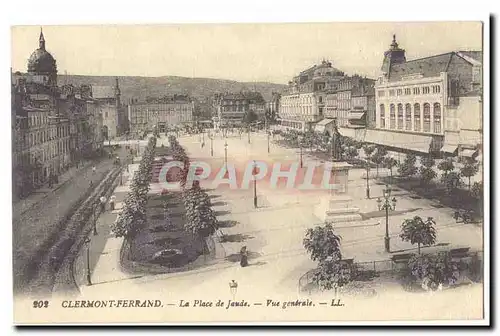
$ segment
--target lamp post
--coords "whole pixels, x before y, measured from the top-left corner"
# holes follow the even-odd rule
[[[377,199],[378,207],[379,211],[384,210],[385,210],[386,222],[384,242],[386,252],[390,252],[390,241],[388,225],[389,210],[390,210],[394,211],[396,207],[396,197],[390,198],[391,194],[391,191],[387,185],[383,192],[383,201],[380,197]]]
[[[140,142],[141,141],[137,140],[137,156],[141,155],[140,154]]]
[[[253,168],[252,173],[253,177],[254,195],[253,199],[254,203],[254,208],[257,208],[257,196],[256,179],[257,168],[256,166],[256,162],[254,159],[253,164]]]
[[[302,144],[302,140],[299,140],[300,156],[300,168],[303,168],[303,157]]]
[[[238,285],[236,281],[235,280],[231,280],[231,282],[229,284],[230,292],[232,296],[234,302],[237,291]]]
[[[370,195],[369,180],[370,166],[368,161],[366,161],[366,198],[369,199],[370,199]]]
[[[267,131],[267,152],[270,153],[270,133],[271,132]]]
[[[225,155],[224,160],[226,168],[227,170],[227,148],[228,146],[227,141],[226,139],[224,146]]]
[[[212,158],[214,154],[213,153],[213,137],[215,136],[209,133],[208,137],[209,137],[211,145],[210,149],[211,153]]]
[[[248,144],[250,144],[251,143],[250,138],[250,126],[247,126],[247,132],[248,140]]]
[[[91,280],[90,263],[90,245],[91,241],[89,237],[87,237],[84,242],[84,243],[86,246],[86,274],[87,286],[91,286],[92,284]]]
[[[97,229],[97,218],[96,213],[97,211],[95,210],[98,210],[93,208],[92,211],[93,209],[93,235],[97,235],[98,234]]]

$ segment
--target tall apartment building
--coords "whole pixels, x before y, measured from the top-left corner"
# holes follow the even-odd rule
[[[410,151],[424,153],[444,151],[468,156],[476,154],[465,149],[475,149],[480,141],[482,128],[481,122],[482,114],[480,80],[482,63],[478,60],[480,52],[469,53],[453,52],[407,61],[405,51],[399,47],[394,36],[389,50],[385,52],[382,68],[382,73],[376,84],[376,128],[367,130],[364,141],[384,145],[392,149],[405,152]]]
[[[149,98],[143,101],[132,100],[128,106],[128,120],[131,133],[140,134],[145,131],[152,131],[156,126],[160,132],[164,132],[174,126],[192,125],[194,121],[193,114],[195,106],[193,100],[189,97],[185,95],[175,95],[158,98]]]
[[[60,89],[57,85],[57,71],[56,60],[46,49],[45,37],[41,31],[39,38],[39,46],[28,59],[27,74],[16,73],[12,74],[11,88],[12,102],[12,160],[14,197],[22,197],[27,195],[49,181],[51,177],[56,177],[65,171],[70,165],[79,160],[87,153],[91,155],[92,149],[100,148],[98,137],[94,139],[92,129],[99,124],[89,124],[88,112],[86,99],[82,98],[76,89],[71,86],[65,86]]]
[[[315,65],[301,72],[288,83],[288,86],[281,96],[279,108],[279,119],[280,125],[284,128],[290,128],[304,131],[312,129],[315,124],[323,119],[326,109],[326,89],[339,78],[343,77],[344,73],[338,69],[334,68],[330,62],[326,61],[322,61],[320,65]]]
[[[266,103],[260,92],[240,92],[238,93],[230,93],[216,94],[214,98],[215,122],[215,126],[219,125],[234,124],[241,124],[249,113],[254,113],[255,118],[264,118],[266,107]]]

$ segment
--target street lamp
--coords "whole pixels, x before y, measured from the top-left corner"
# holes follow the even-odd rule
[[[209,137],[211,145],[211,155],[213,158],[214,153],[213,155],[213,141],[214,135],[210,134],[209,133]]]
[[[253,196],[254,203],[254,208],[257,208],[257,196],[256,179],[257,168],[256,166],[256,162],[254,159],[253,164],[253,172],[252,170],[253,175],[254,197]]]
[[[270,153],[270,133],[268,129],[267,132],[267,152]]]
[[[303,157],[302,144],[302,140],[299,140],[300,154],[300,168],[303,168]]]
[[[237,292],[238,285],[236,281],[235,280],[231,280],[231,282],[229,284],[230,291],[233,298],[233,302],[235,300],[235,296]]]
[[[370,166],[368,161],[366,161],[366,198],[369,199],[370,199],[370,195],[369,180]]]
[[[394,211],[396,207],[396,199],[394,196],[391,200],[390,198],[391,194],[391,190],[389,189],[387,185],[383,192],[383,200],[379,197],[378,199],[377,197],[377,202],[379,211],[384,210],[385,210],[386,219],[385,238],[384,236],[385,250],[386,252],[390,252],[390,239],[389,235],[388,224],[389,210],[390,210]]]
[[[251,127],[247,126],[247,132],[248,140],[248,144],[250,144],[251,143],[250,138],[250,128]]]
[[[227,146],[228,148],[227,140],[226,140],[224,145],[225,157],[225,162],[224,160],[225,164],[227,170]]]
[[[88,236],[83,243],[86,245],[86,268],[86,274],[87,286],[91,286],[92,284],[91,280],[90,263],[90,246],[91,240]]]
[[[96,215],[97,209],[98,208],[92,209],[93,211],[93,235],[97,235],[98,234],[97,229],[97,217]]]

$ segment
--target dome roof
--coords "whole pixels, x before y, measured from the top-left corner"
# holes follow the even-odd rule
[[[28,63],[28,72],[39,73],[52,73],[57,72],[56,62],[52,55],[44,49],[38,48],[33,52],[29,58]]]

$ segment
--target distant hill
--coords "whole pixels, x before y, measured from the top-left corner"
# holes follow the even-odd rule
[[[229,92],[239,92],[243,90],[255,91],[259,91],[267,102],[271,97],[273,92],[282,92],[286,85],[263,82],[240,82],[222,79],[198,78],[190,78],[173,76],[155,77],[118,76],[122,97],[122,102],[127,103],[132,98],[142,100],[148,96],[157,97],[173,94],[188,94],[197,99],[209,98],[216,93]],[[113,86],[115,83],[115,76],[96,76],[74,75],[68,75],[58,74],[58,85],[71,84],[78,86],[84,84]]]

